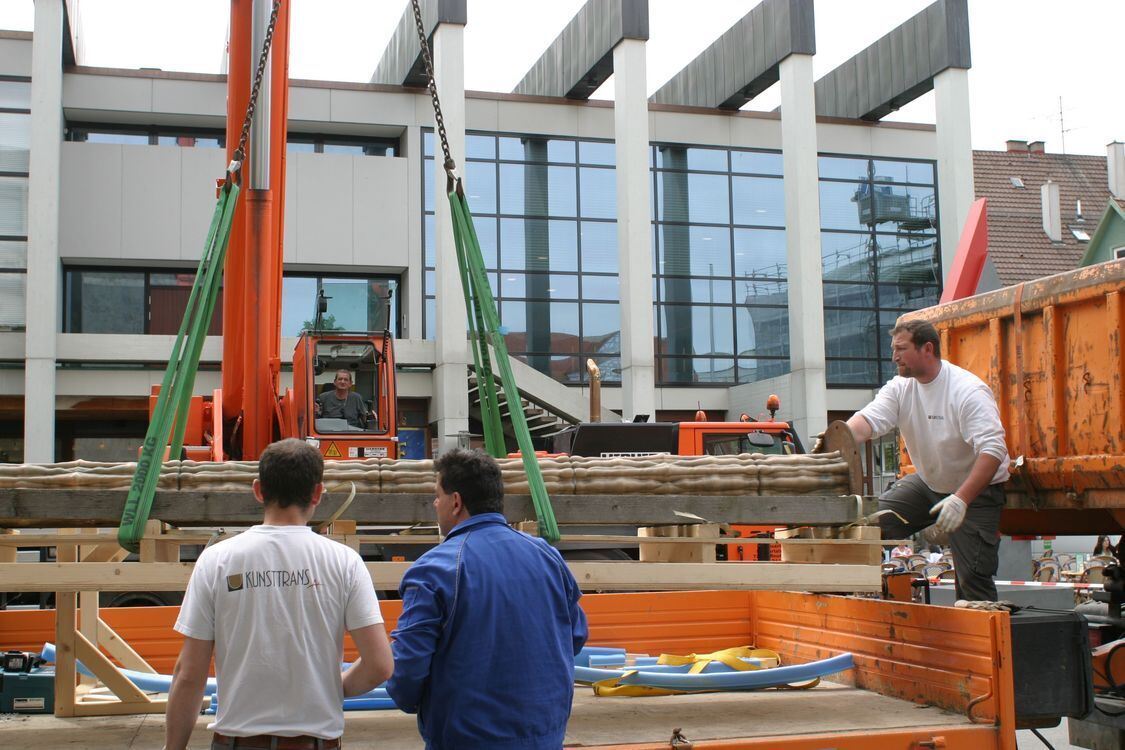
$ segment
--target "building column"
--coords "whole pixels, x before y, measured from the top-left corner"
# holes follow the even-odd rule
[[[435,123],[434,174],[429,177],[435,181],[436,366],[433,375],[434,413],[437,426],[438,451],[442,452],[457,445],[459,435],[469,431],[468,368],[471,358],[467,337],[467,318],[453,235],[451,211],[446,195],[446,175],[443,168],[443,156]],[[444,23],[436,27],[433,36],[434,71],[452,158],[457,162],[459,176],[465,174],[464,26]]]
[[[947,277],[952,267],[958,243],[970,209],[975,197],[969,102],[968,70],[960,68],[949,68],[934,77],[936,104],[937,175],[942,271]]]
[[[655,419],[655,360],[654,356],[649,155],[649,130],[645,48],[644,40],[624,39],[615,46],[613,53],[615,92],[616,191],[620,289],[621,339],[622,414],[629,421],[637,414],[646,414]]]
[[[790,370],[791,396],[788,404],[782,404],[783,411],[803,441],[824,430],[827,424],[824,326],[817,143],[812,55],[792,54],[780,63],[782,145],[788,273],[788,310],[790,345]]]
[[[59,204],[61,152],[63,136],[62,85],[63,0],[35,0],[31,95],[30,169],[28,199],[27,307],[25,344],[24,462],[51,462],[55,460],[56,344],[59,330],[60,286],[59,251]]]

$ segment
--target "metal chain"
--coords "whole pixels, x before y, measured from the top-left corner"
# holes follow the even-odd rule
[[[245,159],[245,149],[255,112],[256,102],[264,75],[268,59],[278,15],[282,0],[274,0],[270,19],[263,43],[263,47],[259,59],[243,125],[238,145],[232,157],[232,171],[238,172]]]
[[[424,27],[420,5],[420,0],[412,0],[412,5],[419,43],[427,75],[427,84],[431,97],[439,137],[444,157],[444,167],[448,177],[452,181],[457,182],[456,169],[456,163],[451,156],[444,120],[436,85],[433,63],[427,38]]]

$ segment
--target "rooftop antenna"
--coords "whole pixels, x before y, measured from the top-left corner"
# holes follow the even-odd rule
[[[1060,129],[1061,151],[1064,156],[1066,154],[1065,139],[1065,133],[1069,131],[1064,127],[1063,108],[1063,100],[1061,94],[1059,97],[1059,113]]]

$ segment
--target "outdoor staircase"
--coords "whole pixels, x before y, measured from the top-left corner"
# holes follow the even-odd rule
[[[567,419],[528,399],[521,388],[520,407],[523,411],[531,436],[538,449],[549,449],[550,438],[576,421]],[[480,420],[482,415],[480,385],[476,374],[471,367],[468,375],[469,397],[469,410],[471,419]],[[500,387],[500,380],[496,378],[501,417],[506,441],[513,445],[515,437],[511,422],[511,409],[506,395]]]
[[[551,437],[570,425],[589,420],[588,388],[567,386],[536,370],[520,360],[513,357],[510,362],[520,395],[520,404],[525,416],[531,436],[538,449],[550,449]],[[468,378],[470,419],[481,420],[481,397],[476,373],[470,364]],[[507,398],[500,385],[500,378],[494,374],[498,387],[498,395],[505,435],[512,450],[517,450],[510,421],[510,410]],[[620,417],[607,409],[602,409],[601,416],[602,421],[619,421]]]

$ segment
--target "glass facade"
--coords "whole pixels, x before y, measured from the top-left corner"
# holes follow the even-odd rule
[[[938,303],[941,275],[934,162],[930,161],[906,161],[822,155],[819,159],[827,384],[839,387],[877,387],[894,375],[890,362],[889,331],[900,314]]]
[[[663,385],[732,385],[780,375],[788,371],[787,271],[784,220],[784,199],[780,153],[656,144],[652,148],[652,184],[654,229],[654,282],[657,382]]]
[[[789,371],[788,285],[782,157],[775,151],[655,144],[651,145],[653,282],[657,385],[733,385],[778,376]],[[613,143],[569,139],[472,133],[466,139],[465,185],[510,352],[563,383],[583,382],[587,356],[599,361],[606,382],[619,382],[620,324]],[[937,303],[940,277],[934,162],[824,156],[819,159],[827,383],[839,387],[876,387],[890,376],[888,331],[900,313]],[[433,133],[423,132],[425,338],[435,336]]]
[[[618,272],[614,148],[612,143],[542,137],[475,134],[466,135],[466,162],[463,171],[469,204],[510,354],[564,383],[580,383],[586,379],[585,362],[588,357],[597,361],[605,383],[620,382],[620,309],[618,301]],[[433,157],[434,133],[425,131],[423,145],[425,305],[424,336],[433,339],[435,326],[435,270]]]
[[[26,323],[26,285],[30,124],[30,83],[28,79],[0,78],[0,331],[23,331]]]

